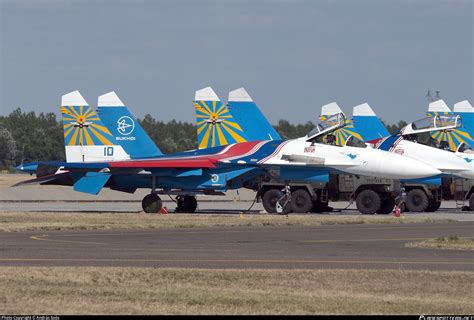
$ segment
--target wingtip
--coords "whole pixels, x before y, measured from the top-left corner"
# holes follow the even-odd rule
[[[207,87],[196,91],[195,94],[195,101],[220,101],[219,97],[217,95],[211,87]]]
[[[321,115],[324,116],[329,116],[340,113],[343,113],[342,109],[340,108],[336,102],[331,102],[331,103],[324,105],[321,108]]]
[[[245,88],[242,87],[240,88],[229,92],[228,99],[229,103],[230,101],[241,102],[253,102],[253,100],[245,89]]]
[[[105,94],[98,97],[98,106],[101,107],[121,107],[125,106],[123,103],[114,91]]]
[[[61,102],[61,106],[88,106],[88,104],[78,90],[71,92],[62,96]]]
[[[364,103],[353,107],[353,116],[376,116],[376,114],[373,109],[372,109],[368,103]]]
[[[444,101],[444,100],[441,99],[430,103],[429,104],[428,112],[451,112],[450,108],[447,105]]]
[[[474,113],[474,108],[467,99],[463,101],[461,101],[455,104],[454,103],[453,111],[457,113]]]

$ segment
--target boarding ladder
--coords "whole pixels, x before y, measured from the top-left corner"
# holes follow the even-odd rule
[[[465,188],[464,184],[465,180],[461,178],[455,178],[454,181],[454,199],[456,202],[456,207],[461,209],[464,205],[465,201],[465,193],[464,188]]]

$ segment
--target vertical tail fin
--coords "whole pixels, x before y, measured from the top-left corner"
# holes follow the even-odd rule
[[[113,136],[113,141],[119,145],[130,155],[132,159],[155,157],[163,154],[160,150],[147,134],[138,122],[119,98],[113,91],[98,97],[98,113],[106,126]]]
[[[196,91],[194,105],[196,112],[197,127],[198,147],[200,149],[224,145],[241,142],[249,141],[241,126],[235,120],[225,105],[223,105],[219,98],[210,86],[206,88]]]
[[[78,91],[75,91],[62,96],[61,106],[60,110],[63,117],[64,140],[67,162],[92,162],[122,160],[131,158],[126,153],[121,146],[114,145],[112,135],[99,117],[89,105]]]
[[[429,103],[429,105],[427,115],[433,116],[434,115],[447,115],[452,113],[451,110],[444,101],[445,100],[440,99],[439,100]]]
[[[442,143],[449,147],[450,151],[456,151],[459,145],[464,142],[471,144],[472,142],[472,138],[467,129],[466,125],[470,125],[462,115],[463,124],[463,128],[455,129],[448,131],[436,131],[431,133],[431,137],[435,139],[438,143]],[[440,99],[429,104],[427,115],[432,116],[442,115],[446,115],[453,114],[451,110],[444,101],[445,100]]]
[[[240,88],[229,92],[227,107],[234,119],[241,127],[250,141],[261,140],[281,140],[280,136],[266,118],[257,105],[244,88]]]
[[[332,102],[321,107],[321,111],[320,120],[323,121],[327,120],[327,118],[334,115],[339,113],[343,113],[343,112],[336,102]]]
[[[359,134],[354,128],[353,121],[346,118],[346,124],[344,127],[337,130],[324,137],[324,141],[328,142],[328,135],[335,137],[330,140],[336,145],[339,146],[345,146],[347,140],[351,135],[358,139],[362,140],[362,138]],[[336,102],[332,102],[321,107],[321,111],[320,120],[325,121],[332,116],[340,113],[344,113]]]
[[[372,109],[367,103],[366,103],[353,107],[353,118],[354,126],[355,130],[359,133],[364,141],[370,141],[386,137],[390,135],[388,131]]]
[[[453,109],[454,113],[459,115],[462,117],[463,125],[466,130],[471,136],[472,137],[474,137],[474,107],[470,104],[468,100],[464,100],[455,104]]]

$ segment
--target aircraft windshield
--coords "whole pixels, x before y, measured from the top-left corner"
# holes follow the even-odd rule
[[[463,153],[465,153],[474,154],[474,148],[468,144],[464,142],[460,144],[457,151]]]
[[[343,113],[339,113],[332,116],[318,124],[316,127],[307,134],[307,138],[310,139],[319,136],[324,133],[324,134],[342,127],[345,125],[345,117]]]
[[[346,146],[356,147],[361,148],[366,148],[367,146],[367,144],[363,141],[351,135],[346,141]]]

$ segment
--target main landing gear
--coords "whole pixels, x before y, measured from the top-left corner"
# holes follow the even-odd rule
[[[184,213],[194,213],[196,210],[197,206],[197,202],[196,197],[187,195],[183,196],[179,196],[176,198],[177,202],[177,206],[175,212]]]
[[[147,213],[157,213],[161,210],[162,206],[162,201],[160,197],[156,194],[156,177],[152,175],[151,180],[151,194],[149,194],[143,198],[142,203],[142,207],[144,212]]]

